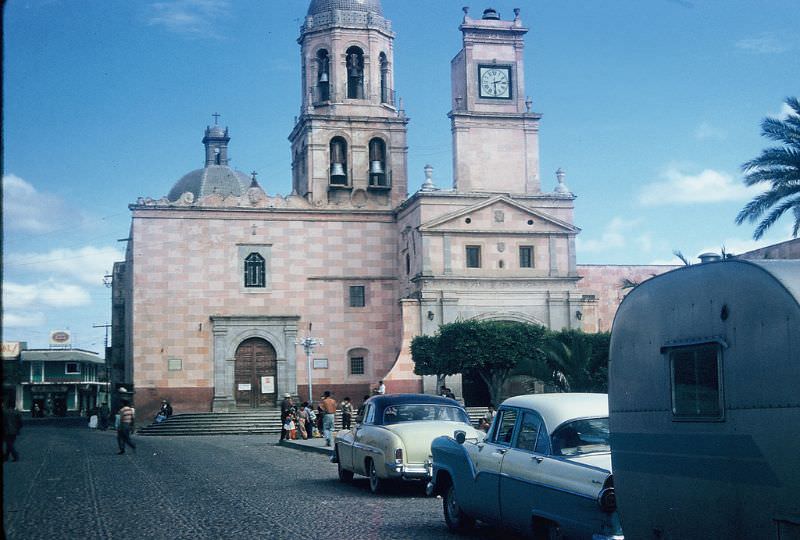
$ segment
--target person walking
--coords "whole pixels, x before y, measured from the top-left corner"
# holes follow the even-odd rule
[[[335,420],[335,414],[337,407],[337,403],[331,396],[331,392],[326,390],[323,394],[323,397],[320,406],[324,414],[323,419],[323,431],[326,442],[326,446],[332,446],[332,442]]]
[[[351,425],[353,410],[353,406],[351,402],[349,397],[345,397],[341,405],[342,415],[342,430],[351,430]]]
[[[14,403],[10,403],[7,408],[4,402],[2,406],[3,433],[3,437],[5,444],[5,449],[3,455],[3,460],[7,462],[9,455],[15,463],[19,458],[18,452],[15,448],[15,441],[22,427],[22,416],[20,412],[16,410]]]
[[[130,437],[134,427],[135,417],[135,410],[127,400],[122,400],[122,407],[118,410],[119,418],[119,425],[117,429],[117,440],[119,449],[118,454],[125,454],[125,445],[130,446],[135,453],[136,447]]]

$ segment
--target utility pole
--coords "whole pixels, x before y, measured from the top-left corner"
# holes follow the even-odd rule
[[[106,401],[110,402],[110,373],[108,353],[109,329],[113,326],[110,324],[95,324],[91,327],[96,328],[105,328],[104,349],[104,353],[106,376]]]

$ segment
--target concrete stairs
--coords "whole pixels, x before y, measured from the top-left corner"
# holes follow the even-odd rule
[[[197,413],[177,414],[158,424],[154,423],[137,429],[137,435],[148,436],[196,436],[219,435],[252,434],[279,434],[281,429],[280,409],[264,409],[227,413]],[[467,411],[473,424],[477,426],[478,419],[486,413],[486,407],[468,407]],[[335,423],[336,430],[341,429],[341,413],[337,411]]]

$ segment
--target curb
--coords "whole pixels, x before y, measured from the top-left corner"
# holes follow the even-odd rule
[[[279,441],[277,445],[282,446],[296,450],[307,452],[316,453],[324,455],[331,456],[332,454],[332,447],[319,446],[315,446],[300,444],[293,441],[284,439]]]

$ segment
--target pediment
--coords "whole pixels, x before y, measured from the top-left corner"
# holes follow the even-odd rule
[[[578,233],[580,229],[571,224],[538,209],[533,209],[517,202],[505,196],[496,196],[471,206],[444,215],[429,221],[420,226],[420,232],[433,232],[466,233],[475,232],[520,233],[524,232],[547,233]]]

